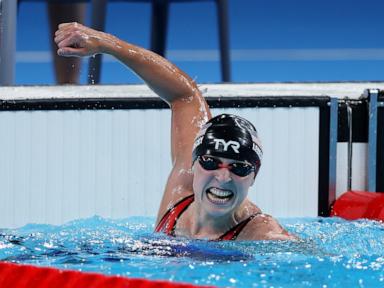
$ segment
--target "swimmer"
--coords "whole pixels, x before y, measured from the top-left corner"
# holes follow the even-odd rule
[[[174,236],[180,236],[198,239],[217,240],[293,240],[297,238],[289,233],[272,217],[263,213],[257,206],[248,199],[248,190],[253,185],[261,165],[262,157],[262,147],[255,127],[247,120],[234,115],[224,114],[212,118],[208,105],[194,81],[187,75],[167,60],[152,52],[121,40],[112,35],[89,28],[77,23],[61,23],[55,34],[55,41],[58,46],[58,56],[90,56],[101,53],[112,55],[131,69],[162,99],[169,104],[172,112],[171,133],[171,156],[173,167],[168,179],[159,209],[155,231]]]

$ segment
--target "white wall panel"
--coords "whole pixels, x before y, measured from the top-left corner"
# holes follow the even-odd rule
[[[318,108],[241,108],[243,109],[214,111],[218,113],[228,111],[249,119],[256,127],[262,142],[264,155],[261,168],[254,185],[250,191],[250,198],[266,212],[278,217],[317,216],[318,202],[318,174],[319,112]]]
[[[0,227],[15,227],[30,223],[48,223],[59,224],[73,219],[100,215],[106,217],[120,218],[135,215],[156,215],[166,180],[171,167],[170,154],[170,109],[161,110],[97,110],[0,112],[0,152],[0,198]],[[262,168],[250,193],[250,197],[266,212],[278,217],[301,216],[317,216],[318,166],[318,123],[319,113],[317,108],[248,108],[238,109],[213,110],[215,115],[222,112],[236,113],[252,121],[258,129],[264,148],[264,156]]]

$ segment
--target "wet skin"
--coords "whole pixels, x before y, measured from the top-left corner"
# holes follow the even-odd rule
[[[201,212],[211,216],[212,217],[221,217],[225,215],[230,216],[233,218],[236,211],[247,197],[249,188],[254,184],[255,176],[253,171],[249,175],[242,177],[236,175],[227,168],[221,168],[214,170],[207,170],[202,167],[199,161],[195,161],[193,168],[194,175],[193,184],[193,188],[196,203],[201,207]],[[214,157],[222,162],[225,166],[239,161],[220,157]]]

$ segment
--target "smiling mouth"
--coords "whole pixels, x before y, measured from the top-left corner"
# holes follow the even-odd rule
[[[227,203],[233,198],[234,194],[232,191],[223,189],[215,188],[213,187],[206,190],[207,197],[209,201],[215,204],[222,205]]]

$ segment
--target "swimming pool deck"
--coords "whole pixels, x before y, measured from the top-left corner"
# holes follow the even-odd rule
[[[379,89],[384,90],[384,82],[336,82],[332,83],[326,82],[312,82],[307,83],[260,83],[238,84],[198,84],[199,88],[206,97],[247,97],[251,96],[258,97],[266,96],[270,97],[277,96],[326,96],[338,98],[345,98],[356,99],[360,98],[366,89]],[[145,98],[158,98],[145,84],[133,84],[131,85],[77,85],[55,86],[10,86],[0,87],[0,100],[7,100],[34,99],[53,99],[62,98],[66,99],[77,98],[128,98],[132,97]]]

